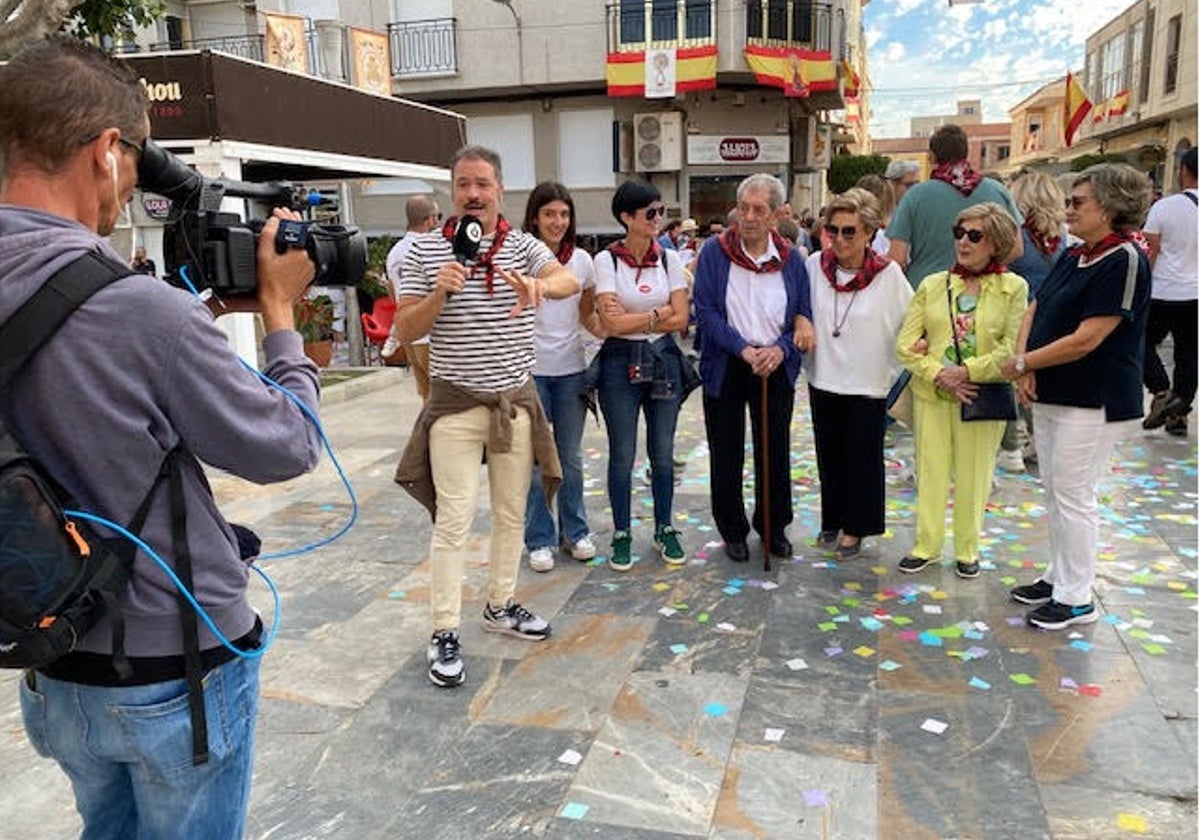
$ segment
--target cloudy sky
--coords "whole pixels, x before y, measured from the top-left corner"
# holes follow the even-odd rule
[[[1009,121],[1008,110],[1043,84],[1071,70],[1083,70],[1085,38],[1132,4],[1132,0],[988,0],[950,7],[947,0],[872,0],[863,12],[871,83],[871,136],[876,138],[909,136],[909,116],[954,113],[958,99],[982,99],[985,123]]]

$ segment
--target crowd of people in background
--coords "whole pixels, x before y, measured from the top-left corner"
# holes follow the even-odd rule
[[[911,478],[918,494],[915,541],[896,568],[912,575],[942,560],[947,505],[952,509],[953,571],[962,578],[977,578],[983,517],[997,467],[1016,473],[1037,462],[1048,499],[1051,558],[1043,577],[1012,589],[1012,599],[1029,606],[1028,623],[1050,631],[1096,619],[1091,597],[1098,521],[1095,483],[1114,446],[1142,414],[1144,384],[1152,399],[1143,427],[1185,433],[1196,386],[1195,149],[1179,160],[1182,194],[1158,202],[1140,236],[1151,194],[1147,176],[1124,164],[1102,164],[1061,177],[1028,171],[1005,183],[970,166],[963,129],[950,125],[933,133],[929,180],[915,161],[895,161],[813,212],[793,213],[782,182],[766,173],[746,177],[725,217],[668,219],[662,197],[650,181],[630,180],[617,187],[610,208],[624,235],[593,255],[576,246],[575,202],[564,185],[546,181],[531,190],[520,232],[499,216],[500,164],[494,153],[471,146],[455,159],[454,213],[489,212],[480,258],[473,264],[447,263],[455,220],[439,228],[436,204],[421,196],[409,203],[411,234],[394,249],[387,272],[399,295],[398,340],[431,333],[433,391],[397,478],[438,511],[433,546],[434,610],[429,677],[438,685],[458,685],[465,674],[458,641],[462,549],[481,455],[493,476],[492,572],[484,627],[535,641],[550,636],[550,625],[513,599],[522,547],[534,572],[550,572],[559,556],[587,562],[601,552],[609,569],[625,573],[648,551],[670,567],[688,562],[687,536],[675,528],[676,424],[685,399],[700,388],[709,461],[712,517],[730,562],[747,562],[755,532],[766,557],[792,557],[791,435],[797,383],[806,377],[820,486],[820,528],[807,538],[840,563],[859,557],[867,539],[886,531],[884,449],[889,429],[910,428],[915,442]],[[583,499],[582,435],[588,405],[599,409],[607,436],[606,492],[612,516],[610,544],[598,547]],[[645,544],[635,531],[632,498],[639,429],[643,424],[654,521]],[[749,512],[741,490],[749,419],[754,493]],[[1175,344],[1174,382],[1167,377],[1156,348],[1169,333]],[[547,293],[536,312],[520,306]]]

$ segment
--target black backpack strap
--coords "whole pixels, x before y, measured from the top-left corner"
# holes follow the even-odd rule
[[[96,252],[88,252],[60,270],[0,325],[0,387],[6,387],[15,375],[55,333],[75,309],[100,289],[119,279],[136,273],[130,267]]]
[[[1195,205],[1200,206],[1200,202],[1199,202],[1196,194],[1189,192],[1185,190],[1182,194],[1186,197]]]

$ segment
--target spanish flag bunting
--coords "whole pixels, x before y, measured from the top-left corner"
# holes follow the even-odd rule
[[[1129,92],[1127,89],[1119,92],[1108,100],[1108,117],[1113,117],[1122,115],[1127,112],[1129,103]]]
[[[1064,138],[1065,144],[1068,148],[1073,141],[1076,132],[1093,106],[1082,87],[1072,73],[1068,72],[1066,78],[1064,104]]]
[[[843,92],[845,97],[857,97],[861,83],[860,77],[848,60],[842,60],[842,73],[845,83]]]
[[[758,83],[783,89],[785,97],[806,97],[815,91],[837,90],[837,73],[829,51],[763,47],[754,45],[746,45],[744,52],[745,58]]]
[[[680,48],[675,51],[674,74],[674,89],[677,93],[716,88],[717,52],[716,44],[701,47]],[[609,53],[606,59],[607,95],[613,97],[647,96],[646,85],[647,74],[646,51]]]

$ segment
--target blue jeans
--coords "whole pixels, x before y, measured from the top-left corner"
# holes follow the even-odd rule
[[[611,349],[607,344],[602,356],[598,389],[600,406],[605,419],[609,444],[608,489],[615,530],[630,531],[632,474],[636,451],[638,415],[640,409],[646,420],[646,445],[651,467],[651,483],[656,527],[671,524],[674,486],[673,443],[681,401],[677,395],[664,399],[653,398],[654,382],[630,382],[630,347],[634,342],[613,342],[616,346]]]
[[[552,425],[556,447],[562,470],[562,481],[556,495],[558,512],[557,540],[554,517],[546,503],[539,470],[535,465],[526,508],[524,541],[528,549],[558,546],[560,542],[572,544],[588,535],[589,531],[583,499],[583,478],[581,444],[586,411],[583,395],[585,372],[581,372],[560,376],[534,376],[535,382],[544,411]]]
[[[192,733],[185,680],[130,687],[87,686],[34,675],[35,687],[29,687],[28,678],[20,680],[20,697],[26,733],[38,754],[57,760],[73,785],[77,809],[83,820],[82,840],[146,840],[169,837],[179,840],[239,840],[243,835],[249,799],[259,684],[259,659],[234,659],[208,673],[203,682],[210,759],[200,766],[192,766]]]

